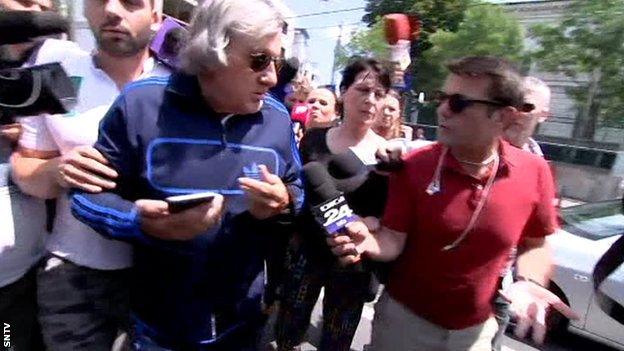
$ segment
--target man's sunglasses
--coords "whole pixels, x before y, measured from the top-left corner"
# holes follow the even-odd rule
[[[486,100],[470,99],[460,94],[447,94],[441,91],[437,91],[434,96],[434,102],[439,105],[440,105],[446,101],[448,102],[449,109],[454,113],[461,113],[465,109],[475,104],[483,104],[491,106],[504,107],[508,105],[498,102]]]
[[[454,113],[461,113],[465,109],[475,104],[483,104],[491,106],[500,107],[506,107],[510,105],[499,102],[487,100],[470,99],[460,94],[447,94],[441,91],[437,91],[434,96],[434,101],[440,106],[444,101],[448,101],[449,109]],[[531,112],[535,107],[534,105],[529,103],[525,103],[518,109],[522,112]]]
[[[273,57],[264,53],[254,53],[250,55],[250,68],[255,72],[261,72],[265,70],[273,61],[274,63],[276,72],[279,72],[282,66],[283,62],[283,57]]]

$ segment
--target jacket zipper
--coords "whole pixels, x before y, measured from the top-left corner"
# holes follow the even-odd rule
[[[222,127],[221,138],[222,147],[225,148],[227,145],[227,122],[230,118],[234,116],[234,114],[230,114],[226,116],[220,121]]]

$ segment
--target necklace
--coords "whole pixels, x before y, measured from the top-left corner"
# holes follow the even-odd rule
[[[494,153],[484,160],[479,162],[476,162],[459,159],[460,158],[455,157],[458,162],[465,164],[476,166],[483,166],[488,165],[494,161],[498,156],[498,152],[494,152]]]
[[[445,246],[440,250],[444,251],[448,251],[457,247],[466,237],[475,225],[489,196],[491,188],[495,179],[500,162],[499,154],[496,152],[489,158],[493,158],[492,161],[485,160],[483,164],[488,164],[494,161],[494,164],[483,191],[483,194],[472,215],[467,226],[455,241]],[[431,196],[436,194],[441,191],[441,172],[444,161],[448,151],[448,147],[444,147],[439,158],[437,166],[432,180],[426,189],[426,193]]]

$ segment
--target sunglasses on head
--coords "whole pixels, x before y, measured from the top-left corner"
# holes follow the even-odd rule
[[[509,105],[498,102],[486,100],[471,99],[464,96],[460,94],[447,94],[441,91],[435,92],[434,100],[439,106],[447,100],[449,108],[453,113],[461,113],[465,109],[475,104],[483,104],[491,106],[501,107],[505,107]]]
[[[272,62],[275,64],[275,69],[278,73],[282,66],[283,61],[283,57],[273,57],[265,53],[251,53],[250,56],[250,68],[255,72],[261,72],[265,70]]]

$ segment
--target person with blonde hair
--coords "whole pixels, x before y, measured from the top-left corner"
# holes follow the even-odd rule
[[[377,118],[373,126],[373,130],[379,135],[383,137],[387,140],[403,138],[411,142],[413,131],[411,127],[407,126],[402,123],[402,108],[399,94],[392,89],[386,96],[380,109],[379,109]]]
[[[306,129],[313,128],[318,128],[331,127],[337,121],[336,108],[336,95],[328,89],[324,88],[318,88],[313,90],[308,94],[307,101],[309,112],[309,116],[305,126]]]

